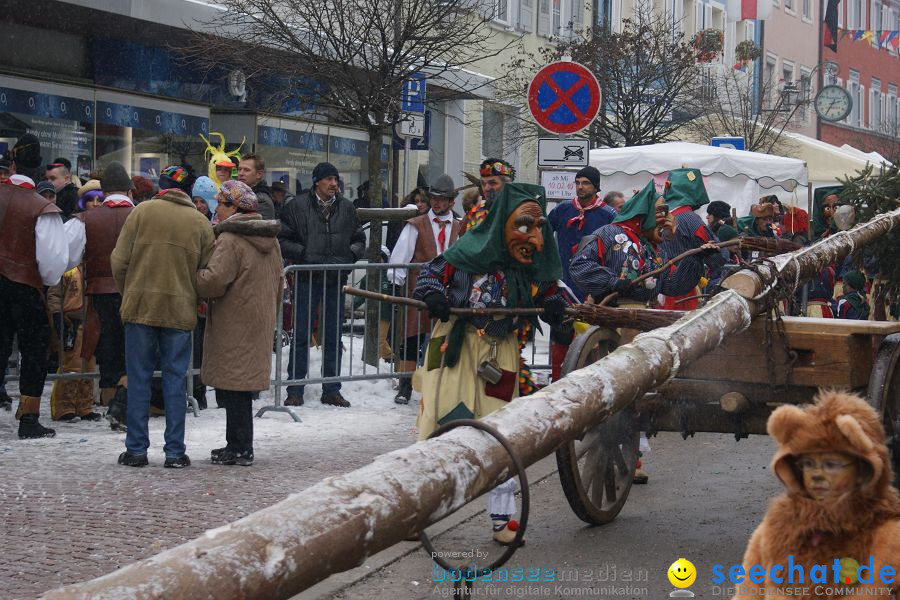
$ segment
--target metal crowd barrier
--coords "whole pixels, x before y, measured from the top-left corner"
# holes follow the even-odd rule
[[[392,286],[390,281],[385,282],[391,270],[421,267],[421,263],[361,263],[341,264],[292,265],[284,269],[286,281],[285,307],[276,326],[275,340],[291,341],[293,349],[287,349],[289,355],[311,345],[317,346],[321,360],[317,374],[308,369],[306,375],[294,377],[285,363],[284,348],[277,350],[274,360],[274,376],[271,383],[274,389],[274,403],[258,409],[257,418],[270,411],[288,413],[297,423],[301,420],[294,407],[283,405],[282,389],[288,386],[411,377],[413,372],[396,372],[397,361],[378,360],[375,365],[368,364],[363,358],[366,306],[372,302],[377,302],[380,316],[388,312],[388,330],[387,340],[394,355],[399,356],[407,335],[407,312],[417,309],[400,305],[381,306],[387,303],[340,294],[340,287],[346,284],[364,288],[369,272],[378,271],[380,286],[376,291],[397,295],[406,295],[406,285]],[[343,360],[340,355],[333,360],[328,370],[338,374],[326,376],[325,351],[320,326],[313,340],[311,326],[303,340],[296,338],[297,322],[302,318],[311,323],[321,323],[335,315],[333,301],[338,298],[341,343],[348,360]],[[534,371],[550,371],[549,338],[543,334],[528,343],[523,352],[527,362]],[[422,349],[427,339],[427,332],[417,338],[418,362],[422,359]],[[306,292],[307,302],[298,302],[302,289]],[[286,321],[291,321],[291,333],[287,335]],[[316,303],[321,309],[314,315],[312,308]],[[316,354],[310,347],[310,361]],[[331,299],[332,305],[328,306],[327,299]]]
[[[288,413],[297,423],[301,420],[294,408],[283,404],[282,391],[286,386],[412,377],[412,372],[397,372],[396,360],[378,360],[374,366],[363,361],[363,351],[367,303],[378,302],[379,314],[388,313],[387,343],[396,357],[407,339],[407,312],[417,309],[344,295],[340,288],[346,284],[363,288],[369,271],[379,272],[379,282],[384,282],[390,270],[422,267],[420,263],[359,263],[350,264],[291,265],[284,269],[286,284],[274,336],[274,375],[271,380],[270,389],[274,388],[274,403],[258,409],[257,418],[270,411]],[[339,337],[343,350],[332,362],[335,375],[325,376],[325,351],[320,327],[314,340],[312,335],[315,325],[335,316],[339,321]],[[546,335],[535,335],[522,352],[533,371],[550,371],[549,341]],[[309,357],[319,364],[315,374],[309,367],[304,377],[291,377],[284,353],[299,352],[305,343],[308,348],[312,341],[317,348],[309,348]],[[99,370],[48,374],[47,381],[83,379],[100,379]],[[192,393],[194,377],[199,376],[201,370],[191,368],[186,374],[186,394],[195,416],[199,416],[199,406]],[[312,324],[303,340],[298,340],[294,334],[300,317]],[[397,295],[406,295],[406,285],[392,286],[388,284],[376,291]],[[421,360],[423,346],[429,334],[423,332],[417,339],[417,358]],[[12,383],[19,380],[17,367],[9,366],[5,380]],[[64,365],[64,332],[59,332],[59,362]],[[315,316],[312,309],[314,296],[318,296],[319,311]],[[298,302],[301,288],[306,291],[306,302]],[[11,365],[18,365],[17,352],[14,346]],[[193,332],[190,364],[193,365]],[[161,377],[160,371],[154,371],[153,377]],[[306,307],[305,314],[300,314],[302,307]],[[337,297],[337,307],[333,301]]]

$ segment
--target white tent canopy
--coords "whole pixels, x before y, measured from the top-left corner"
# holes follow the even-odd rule
[[[786,153],[807,163],[809,180],[817,186],[821,184],[832,184],[845,177],[852,176],[858,171],[864,169],[870,161],[879,164],[872,157],[848,146],[843,148],[804,135],[791,132],[783,132],[783,136],[789,143]]]
[[[780,187],[791,192],[797,185],[806,186],[808,179],[806,165],[802,160],[683,142],[671,142],[644,146],[590,150],[590,164],[598,169],[601,175],[601,187],[604,193],[614,190],[622,191],[627,199],[653,178],[661,193],[669,170],[684,167],[698,168],[704,176],[704,181],[711,200],[722,200],[734,207],[742,217],[764,192],[760,188]]]

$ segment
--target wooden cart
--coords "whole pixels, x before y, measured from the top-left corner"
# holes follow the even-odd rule
[[[750,434],[766,434],[766,422],[773,409],[780,405],[809,403],[820,387],[848,388],[866,396],[870,404],[881,414],[895,470],[900,472],[900,440],[895,440],[895,432],[900,432],[900,370],[897,365],[900,354],[900,323],[792,317],[784,317],[784,338],[772,326],[767,336],[765,319],[755,320],[749,329],[726,340],[718,349],[681,370],[677,377],[615,414],[581,438],[557,449],[560,480],[569,504],[580,519],[591,524],[604,524],[614,519],[626,501],[632,482],[638,456],[639,432],[677,431],[685,438],[697,432],[733,433],[738,440]],[[573,341],[563,365],[564,374],[592,363],[614,350],[621,340],[617,331],[594,326]]]

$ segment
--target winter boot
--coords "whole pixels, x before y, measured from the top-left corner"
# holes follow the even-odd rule
[[[321,403],[327,405],[339,407],[350,407],[351,405],[341,394],[340,392],[330,392],[332,393],[323,394],[321,398]]]
[[[108,409],[106,415],[107,420],[110,422],[110,428],[114,431],[126,432],[127,412],[127,388],[119,384],[116,388],[115,395],[109,403]]]
[[[410,378],[402,378],[400,381],[400,385],[399,390],[394,399],[395,404],[405,405],[409,403],[412,393],[412,383]]]
[[[230,449],[226,448],[211,460],[215,464],[229,465],[250,466],[253,464],[254,456],[252,451],[236,452]]]
[[[30,439],[48,437],[55,437],[55,429],[43,427],[38,421],[38,413],[22,414],[19,422],[18,435],[20,439]]]

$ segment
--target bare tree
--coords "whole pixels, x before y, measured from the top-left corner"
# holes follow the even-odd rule
[[[663,16],[644,9],[638,11],[634,19],[622,19],[622,32],[605,29],[589,31],[542,50],[535,56],[520,56],[508,66],[516,75],[516,80],[508,79],[505,88],[509,98],[524,97],[527,84],[540,66],[567,56],[589,68],[597,77],[603,97],[600,114],[586,133],[595,146],[611,147],[643,145],[673,140],[678,131],[702,111],[700,92],[700,69],[697,62],[697,52],[678,29]],[[531,127],[532,134],[539,133]]]
[[[744,137],[746,150],[767,153],[783,150],[786,143],[781,137],[783,132],[797,122],[811,107],[810,97],[803,98],[799,96],[800,90],[791,93],[790,87],[786,90],[783,82],[775,80],[774,76],[758,72],[752,61],[748,61],[744,70],[725,65],[718,65],[714,68],[708,68],[703,75],[703,94],[705,109],[688,127],[698,137],[733,136]]]
[[[223,60],[246,73],[248,83],[278,80],[292,83],[272,92],[268,100],[274,113],[286,98],[297,100],[315,113],[332,121],[358,127],[368,131],[368,181],[378,207],[382,188],[381,141],[403,117],[400,106],[403,83],[416,73],[424,73],[433,84],[431,88],[443,100],[473,91],[473,78],[467,68],[479,61],[505,51],[512,43],[498,42],[490,22],[492,15],[482,2],[470,0],[216,0],[224,9],[216,20],[203,24],[188,55],[212,67],[221,67]],[[367,258],[380,262],[381,221],[372,221]],[[373,302],[367,311],[367,330],[377,330],[377,306]],[[378,289],[378,275],[373,273],[367,282],[368,289]],[[378,361],[375,352],[367,353],[367,362]]]

